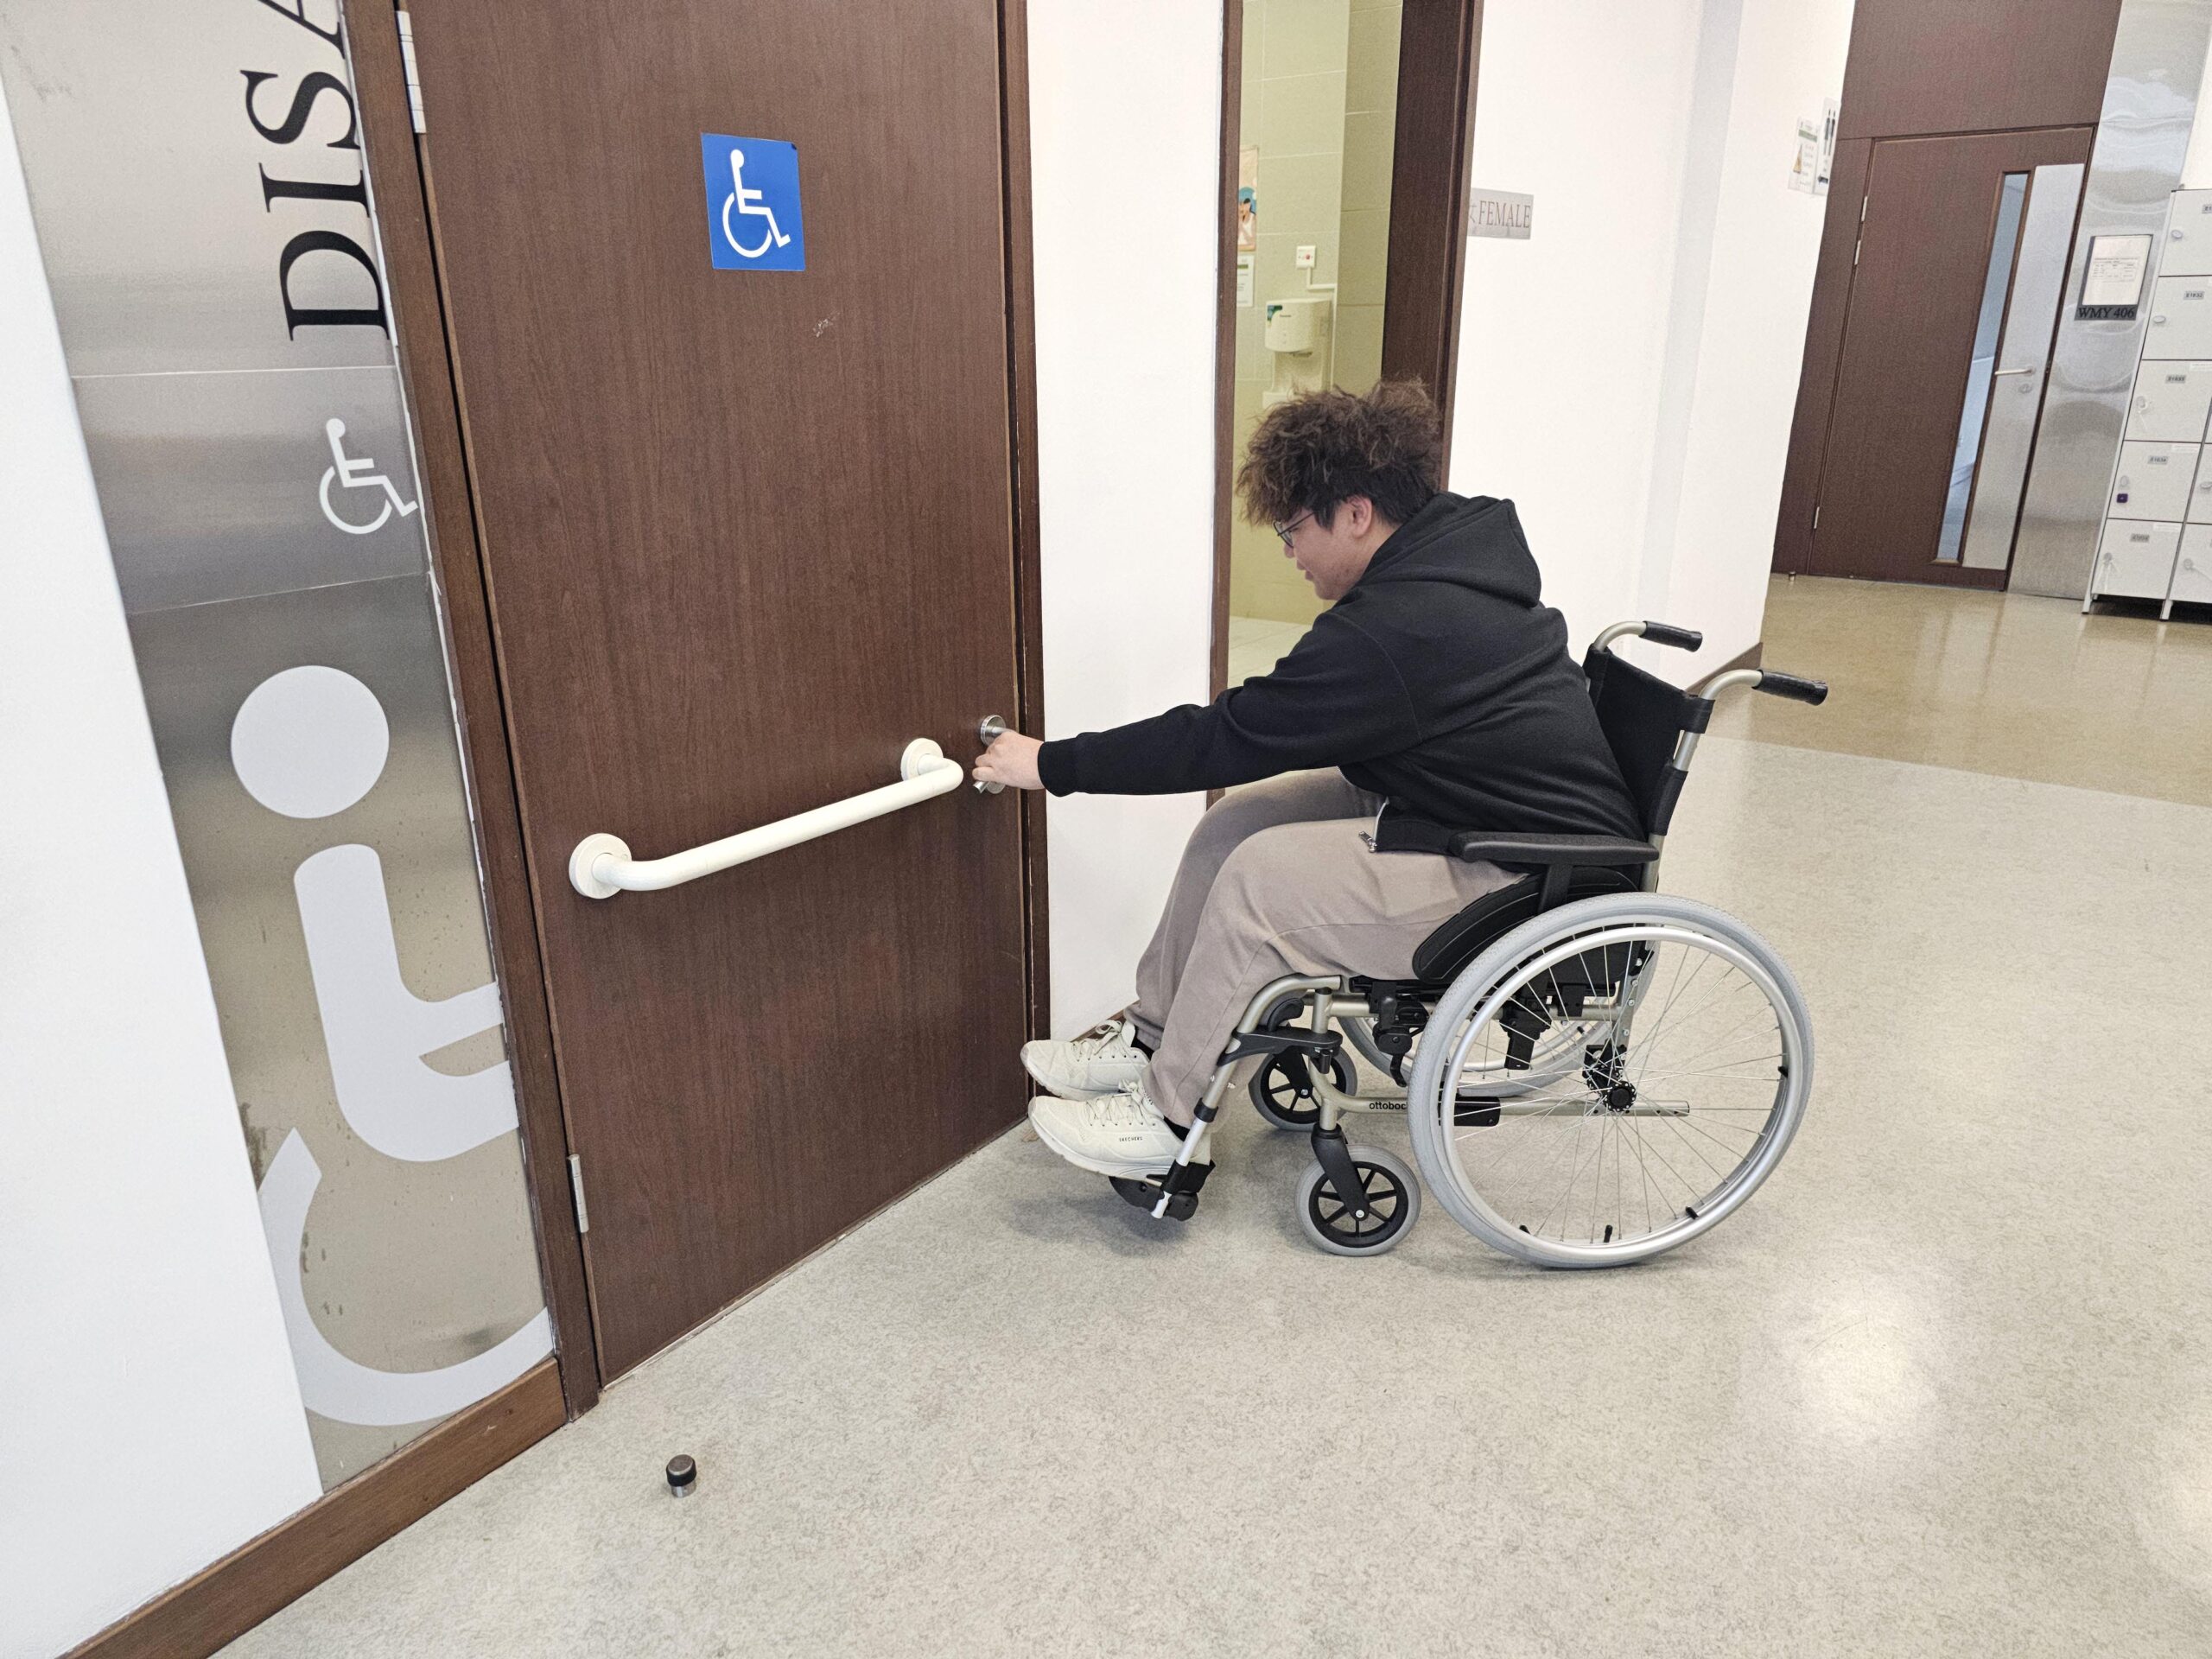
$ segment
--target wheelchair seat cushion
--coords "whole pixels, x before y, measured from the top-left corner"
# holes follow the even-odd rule
[[[1478,899],[1435,928],[1414,951],[1411,963],[1415,977],[1425,982],[1444,983],[1456,977],[1483,949],[1538,912],[1542,877],[1530,873]],[[1567,891],[1566,902],[1603,894],[1637,891],[1639,884],[1618,868],[1585,868],[1576,870]]]

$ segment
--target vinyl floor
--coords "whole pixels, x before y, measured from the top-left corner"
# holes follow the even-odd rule
[[[1807,1122],[1778,1173],[1741,1213],[1687,1249],[1612,1274],[1548,1274],[1489,1254],[1432,1205],[1403,1249],[1376,1261],[1326,1257],[1303,1242],[1290,1199],[1309,1153],[1240,1108],[1225,1114],[1220,1168],[1192,1224],[1155,1224],[1016,1129],[608,1390],[602,1404],[238,1641],[238,1658],[585,1655],[1755,1656],[2212,1654],[2212,1275],[2199,1249],[2212,1190],[2212,792],[2204,645],[2124,618],[2143,638],[2005,601],[1802,583],[1778,594],[1769,660],[1836,682],[1827,709],[1738,709],[1701,750],[1668,852],[1665,887],[1724,905],[1770,938],[1802,981],[1817,1027],[1818,1065]],[[699,1459],[699,1496],[672,1502],[659,1471],[678,1451]],[[1403,1125],[1374,1118],[1365,1136],[1403,1149]]]

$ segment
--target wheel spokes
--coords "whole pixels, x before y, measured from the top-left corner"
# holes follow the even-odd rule
[[[1314,1192],[1314,1211],[1317,1218],[1326,1230],[1357,1238],[1369,1236],[1392,1225],[1403,1205],[1406,1193],[1397,1179],[1386,1170],[1370,1164],[1355,1166],[1362,1185],[1361,1216],[1353,1214],[1354,1206],[1343,1199],[1332,1184],[1324,1180]]]
[[[1490,990],[1457,1039],[1445,1077],[1454,1090],[1472,1092],[1502,1075],[1528,1079],[1540,1055],[1557,1074],[1501,1103],[1497,1118],[1469,1123],[1453,1099],[1437,1109],[1439,1138],[1464,1192],[1510,1230],[1559,1243],[1622,1249],[1694,1221],[1732,1192],[1769,1145],[1785,1098],[1793,1032],[1770,982],[1733,944],[1663,922],[1603,925],[1550,945]]]

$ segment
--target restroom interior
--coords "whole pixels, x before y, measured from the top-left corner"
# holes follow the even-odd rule
[[[1294,391],[1332,385],[1363,392],[1382,375],[1403,0],[1250,0],[1243,8],[1237,139],[1240,208],[1249,192],[1252,230],[1240,215],[1235,281],[1233,442],[1237,454],[1267,408]],[[1229,621],[1232,683],[1268,666],[1302,633],[1322,607],[1268,525],[1253,525],[1231,512]]]

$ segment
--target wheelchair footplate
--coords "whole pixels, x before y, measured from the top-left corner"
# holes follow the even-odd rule
[[[1200,1190],[1213,1170],[1212,1163],[1173,1164],[1163,1176],[1142,1179],[1109,1177],[1111,1186],[1124,1200],[1135,1206],[1178,1220],[1187,1220],[1196,1211]],[[1160,1210],[1163,1194],[1167,1201],[1164,1212]]]

